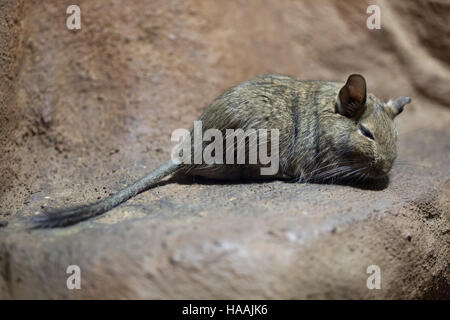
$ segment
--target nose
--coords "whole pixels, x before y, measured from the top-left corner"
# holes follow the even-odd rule
[[[386,174],[390,171],[392,167],[392,163],[388,162],[385,162],[382,167],[382,171],[385,175]]]

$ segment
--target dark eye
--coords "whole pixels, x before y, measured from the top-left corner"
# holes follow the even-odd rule
[[[374,140],[374,137],[372,133],[367,128],[360,124],[359,127],[360,132],[366,137],[370,139]]]

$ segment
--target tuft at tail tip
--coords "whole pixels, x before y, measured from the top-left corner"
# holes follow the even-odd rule
[[[47,229],[52,228],[67,227],[88,219],[96,215],[98,211],[95,205],[90,205],[88,206],[82,206],[63,209],[47,209],[42,213],[38,215],[31,218],[31,223],[32,225],[30,229]]]

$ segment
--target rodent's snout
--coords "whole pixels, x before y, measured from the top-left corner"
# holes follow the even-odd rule
[[[382,171],[384,174],[388,174],[392,168],[392,164],[387,164],[382,167]]]
[[[381,158],[381,157],[376,160],[376,161],[372,162],[370,166],[368,168],[367,173],[369,177],[375,179],[385,177],[389,173],[393,166],[393,162],[389,159]]]
[[[378,179],[387,176],[391,169],[391,167],[387,166],[382,166],[378,167],[371,167],[368,171],[368,177],[372,179]]]
[[[393,166],[393,162],[384,160],[385,161],[380,162],[375,168],[374,173],[378,176],[384,176],[388,174],[392,168]]]

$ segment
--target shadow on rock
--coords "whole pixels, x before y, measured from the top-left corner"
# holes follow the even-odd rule
[[[378,179],[367,179],[358,181],[341,179],[342,180],[326,181],[315,181],[303,182],[296,179],[269,178],[263,179],[251,179],[229,180],[210,179],[198,176],[187,176],[179,174],[175,174],[172,178],[157,185],[155,187],[161,186],[170,183],[176,183],[186,185],[197,183],[207,185],[229,185],[252,184],[256,183],[261,184],[273,181],[283,181],[287,183],[306,183],[328,185],[332,184],[336,185],[347,186],[363,190],[377,191],[381,191],[387,188],[390,182],[389,175]]]

